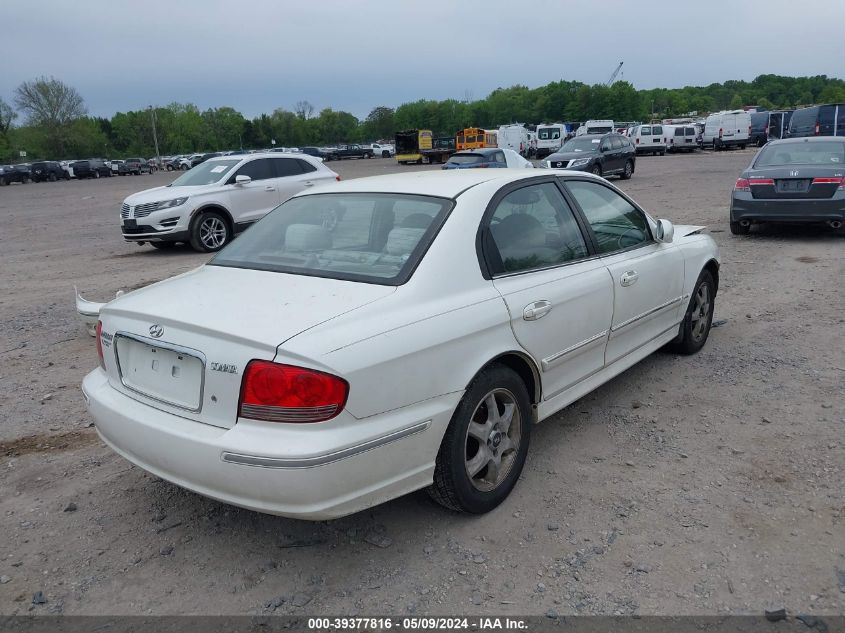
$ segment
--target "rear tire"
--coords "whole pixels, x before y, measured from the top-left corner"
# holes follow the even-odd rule
[[[622,180],[627,180],[631,178],[634,170],[633,163],[631,160],[626,161],[624,169],[622,174],[619,175]]]
[[[50,182],[56,182],[57,178],[55,174],[56,173],[51,173],[49,177]]]
[[[732,234],[737,235],[748,235],[750,232],[750,225],[746,225],[744,226],[738,222],[730,221],[730,230]]]
[[[688,355],[698,352],[706,343],[711,327],[715,303],[716,289],[713,277],[708,270],[703,270],[699,276],[692,293],[688,307],[680,327],[679,336],[668,345],[669,349],[677,353]]]
[[[100,174],[98,170],[97,172],[95,169],[94,173],[94,177],[95,179],[99,179],[100,178]]]
[[[454,413],[442,441],[436,460],[433,482],[428,489],[429,495],[440,504],[455,511],[481,514],[494,509],[507,497],[515,485],[524,466],[529,444],[532,419],[531,405],[526,385],[514,371],[501,365],[491,365],[474,378]]]

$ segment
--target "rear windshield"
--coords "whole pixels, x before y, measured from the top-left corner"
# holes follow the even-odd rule
[[[566,152],[580,152],[589,151],[587,152],[597,151],[601,138],[577,138],[577,137],[570,140],[563,145],[560,150],[561,153]]]
[[[218,182],[228,174],[234,166],[238,164],[242,159],[238,159],[207,161],[200,164],[186,172],[171,183],[171,186],[198,186],[212,184]]]
[[[487,157],[481,154],[456,154],[449,158],[448,162],[452,164],[474,164],[486,162]]]
[[[601,134],[608,133],[613,131],[613,126],[590,126],[586,129],[588,134]]]
[[[392,285],[399,285],[407,281],[451,208],[451,201],[441,198],[404,194],[380,193],[312,194],[292,199],[281,205],[225,248],[211,260],[210,265],[234,267]]]
[[[778,143],[768,145],[762,149],[754,164],[754,168],[774,166],[807,164],[816,165],[839,166],[845,165],[845,143],[832,141],[828,142]]]
[[[561,135],[561,131],[560,128],[555,127],[553,128],[537,128],[537,135],[538,139],[543,140],[550,140],[559,139]]]

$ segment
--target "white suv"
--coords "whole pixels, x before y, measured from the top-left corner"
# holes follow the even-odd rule
[[[142,244],[148,242],[156,248],[167,248],[178,242],[186,242],[200,252],[217,251],[232,239],[233,235],[243,230],[297,193],[309,187],[339,181],[340,176],[317,159],[305,154],[256,153],[247,155],[212,158],[191,169],[167,186],[150,189],[134,194],[125,199],[120,212],[122,233],[125,240]]]

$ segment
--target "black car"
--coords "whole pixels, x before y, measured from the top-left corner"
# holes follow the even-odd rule
[[[16,182],[23,183],[27,183],[31,181],[29,167],[25,165],[0,165],[0,186],[9,185]]]
[[[61,166],[58,162],[52,161],[39,161],[31,164],[30,169],[31,179],[35,182],[49,181],[54,182],[60,179],[69,179],[69,174]]]
[[[600,176],[618,175],[622,179],[628,179],[634,174],[636,159],[636,151],[634,146],[627,137],[614,133],[609,134],[576,136],[568,141],[557,151],[546,158],[546,166],[555,169],[563,169],[581,171],[587,171]]]
[[[466,150],[460,151],[451,155],[442,167],[443,170],[478,168],[508,168],[507,160],[503,151],[498,148],[479,148],[481,149]]]
[[[762,147],[768,140],[770,112],[755,112],[750,115],[751,120],[750,133],[750,142],[758,147]]]
[[[208,159],[221,156],[221,153],[217,152],[207,153],[200,155],[195,158],[191,160],[191,168],[192,168],[208,160]]]
[[[767,222],[802,224],[825,224],[835,229],[840,228],[845,220],[845,138],[813,137],[771,141],[759,151],[750,165],[737,180],[733,190],[730,209],[730,230],[735,235],[749,234],[752,224]]]
[[[129,174],[141,175],[143,173],[151,173],[150,168],[146,160],[141,158],[128,158],[123,161]]]
[[[789,122],[787,138],[800,137],[823,136],[845,136],[845,103],[839,104],[829,104],[798,109],[793,112]]]
[[[103,159],[89,159],[74,162],[69,166],[73,169],[74,175],[77,179],[109,177],[113,174],[110,165],[106,163]]]

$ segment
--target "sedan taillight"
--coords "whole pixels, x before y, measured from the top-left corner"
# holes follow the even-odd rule
[[[98,320],[96,328],[96,344],[100,367],[105,370],[104,353],[102,343],[102,321]]]
[[[349,387],[346,381],[333,375],[305,368],[252,359],[247,366],[243,378],[238,413],[239,417],[272,422],[307,423],[329,420],[340,413],[347,399]]]
[[[838,190],[845,190],[845,177],[819,177],[812,180],[812,185],[821,184],[834,184],[838,185]]]
[[[750,184],[747,178],[738,178],[735,183],[734,190],[737,191],[741,191],[750,192]]]

